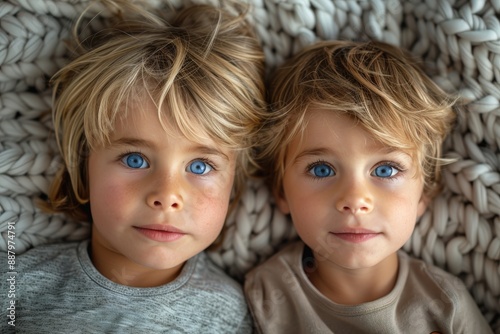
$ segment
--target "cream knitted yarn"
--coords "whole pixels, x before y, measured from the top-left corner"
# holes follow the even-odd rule
[[[498,318],[500,311],[500,46],[500,0],[429,0],[425,1],[381,0],[249,0],[253,8],[249,18],[255,27],[263,46],[268,67],[272,68],[303,47],[318,40],[331,39],[376,39],[402,46],[423,58],[433,79],[445,89],[459,92],[470,102],[459,118],[457,127],[447,140],[445,153],[459,159],[445,170],[445,190],[432,204],[417,226],[405,250],[462,278],[494,327],[499,333]],[[71,23],[87,4],[87,0],[8,0],[0,3],[0,233],[0,249],[7,250],[7,231],[9,224],[15,223],[17,255],[37,245],[58,240],[78,240],[88,236],[89,226],[42,213],[35,205],[35,199],[47,189],[59,163],[51,129],[50,110],[50,89],[47,84],[48,78],[65,63],[66,50],[63,43]],[[213,260],[235,277],[240,278],[250,268],[276,251],[283,243],[297,237],[288,219],[278,212],[265,185],[256,181],[249,181],[249,186],[234,213],[227,219],[227,229],[222,247],[209,255]],[[182,7],[188,1],[150,0],[151,4],[171,10]],[[218,2],[207,0],[198,0],[193,2]]]

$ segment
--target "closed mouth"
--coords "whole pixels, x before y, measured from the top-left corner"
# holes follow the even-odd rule
[[[359,243],[363,242],[376,237],[380,235],[382,233],[364,229],[350,229],[348,230],[343,230],[335,232],[331,232],[331,234],[338,238],[348,242]]]
[[[179,233],[184,233],[183,231],[171,225],[165,224],[148,224],[150,225],[134,226],[134,227],[138,229],[143,229],[160,231],[164,232]]]
[[[181,230],[169,225],[164,225],[154,224],[156,225],[134,226],[134,229],[149,239],[156,241],[163,242],[169,242],[177,240],[181,238],[187,234]]]

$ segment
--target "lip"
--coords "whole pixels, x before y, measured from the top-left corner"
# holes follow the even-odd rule
[[[162,242],[170,242],[175,241],[183,237],[186,233],[181,230],[170,225],[154,224],[139,226],[133,226],[137,231],[146,237],[152,240]]]
[[[376,237],[380,235],[381,233],[370,230],[364,229],[346,229],[338,231],[329,232],[336,237],[345,241],[356,243],[361,243]]]

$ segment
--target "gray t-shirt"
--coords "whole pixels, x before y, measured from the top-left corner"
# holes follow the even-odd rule
[[[100,274],[93,265],[87,252],[89,240],[78,243],[68,243],[38,246],[17,257],[14,262],[16,272],[14,285],[7,268],[7,254],[1,253],[1,267],[2,323],[0,327],[2,334],[14,330],[19,333],[215,333],[252,333],[252,324],[241,286],[217,267],[202,253],[187,261],[177,279],[162,286],[150,288],[137,288],[116,284]],[[7,324],[12,318],[13,311],[8,309],[12,298],[5,298],[11,286],[15,292],[15,328]]]

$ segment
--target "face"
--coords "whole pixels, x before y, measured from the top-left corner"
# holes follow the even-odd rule
[[[235,153],[218,145],[208,137],[201,143],[191,141],[172,128],[165,130],[160,125],[155,107],[150,103],[146,103],[139,108],[130,111],[126,118],[117,121],[110,145],[91,151],[88,163],[90,203],[93,222],[92,239],[92,257],[94,262],[103,263],[112,261],[121,265],[121,269],[131,267],[148,270],[178,270],[184,262],[209,246],[219,235],[226,217],[235,171]]]
[[[410,237],[418,217],[424,212],[426,205],[422,198],[423,180],[420,174],[416,173],[417,167],[411,156],[401,151],[390,148],[375,140],[370,134],[348,117],[331,111],[319,110],[310,110],[306,129],[302,140],[296,137],[289,146],[285,163],[285,172],[283,180],[283,194],[278,199],[278,205],[283,213],[290,213],[295,227],[302,240],[312,249],[318,266],[325,265],[347,269],[359,269],[373,267],[390,257],[396,257],[396,253]]]

